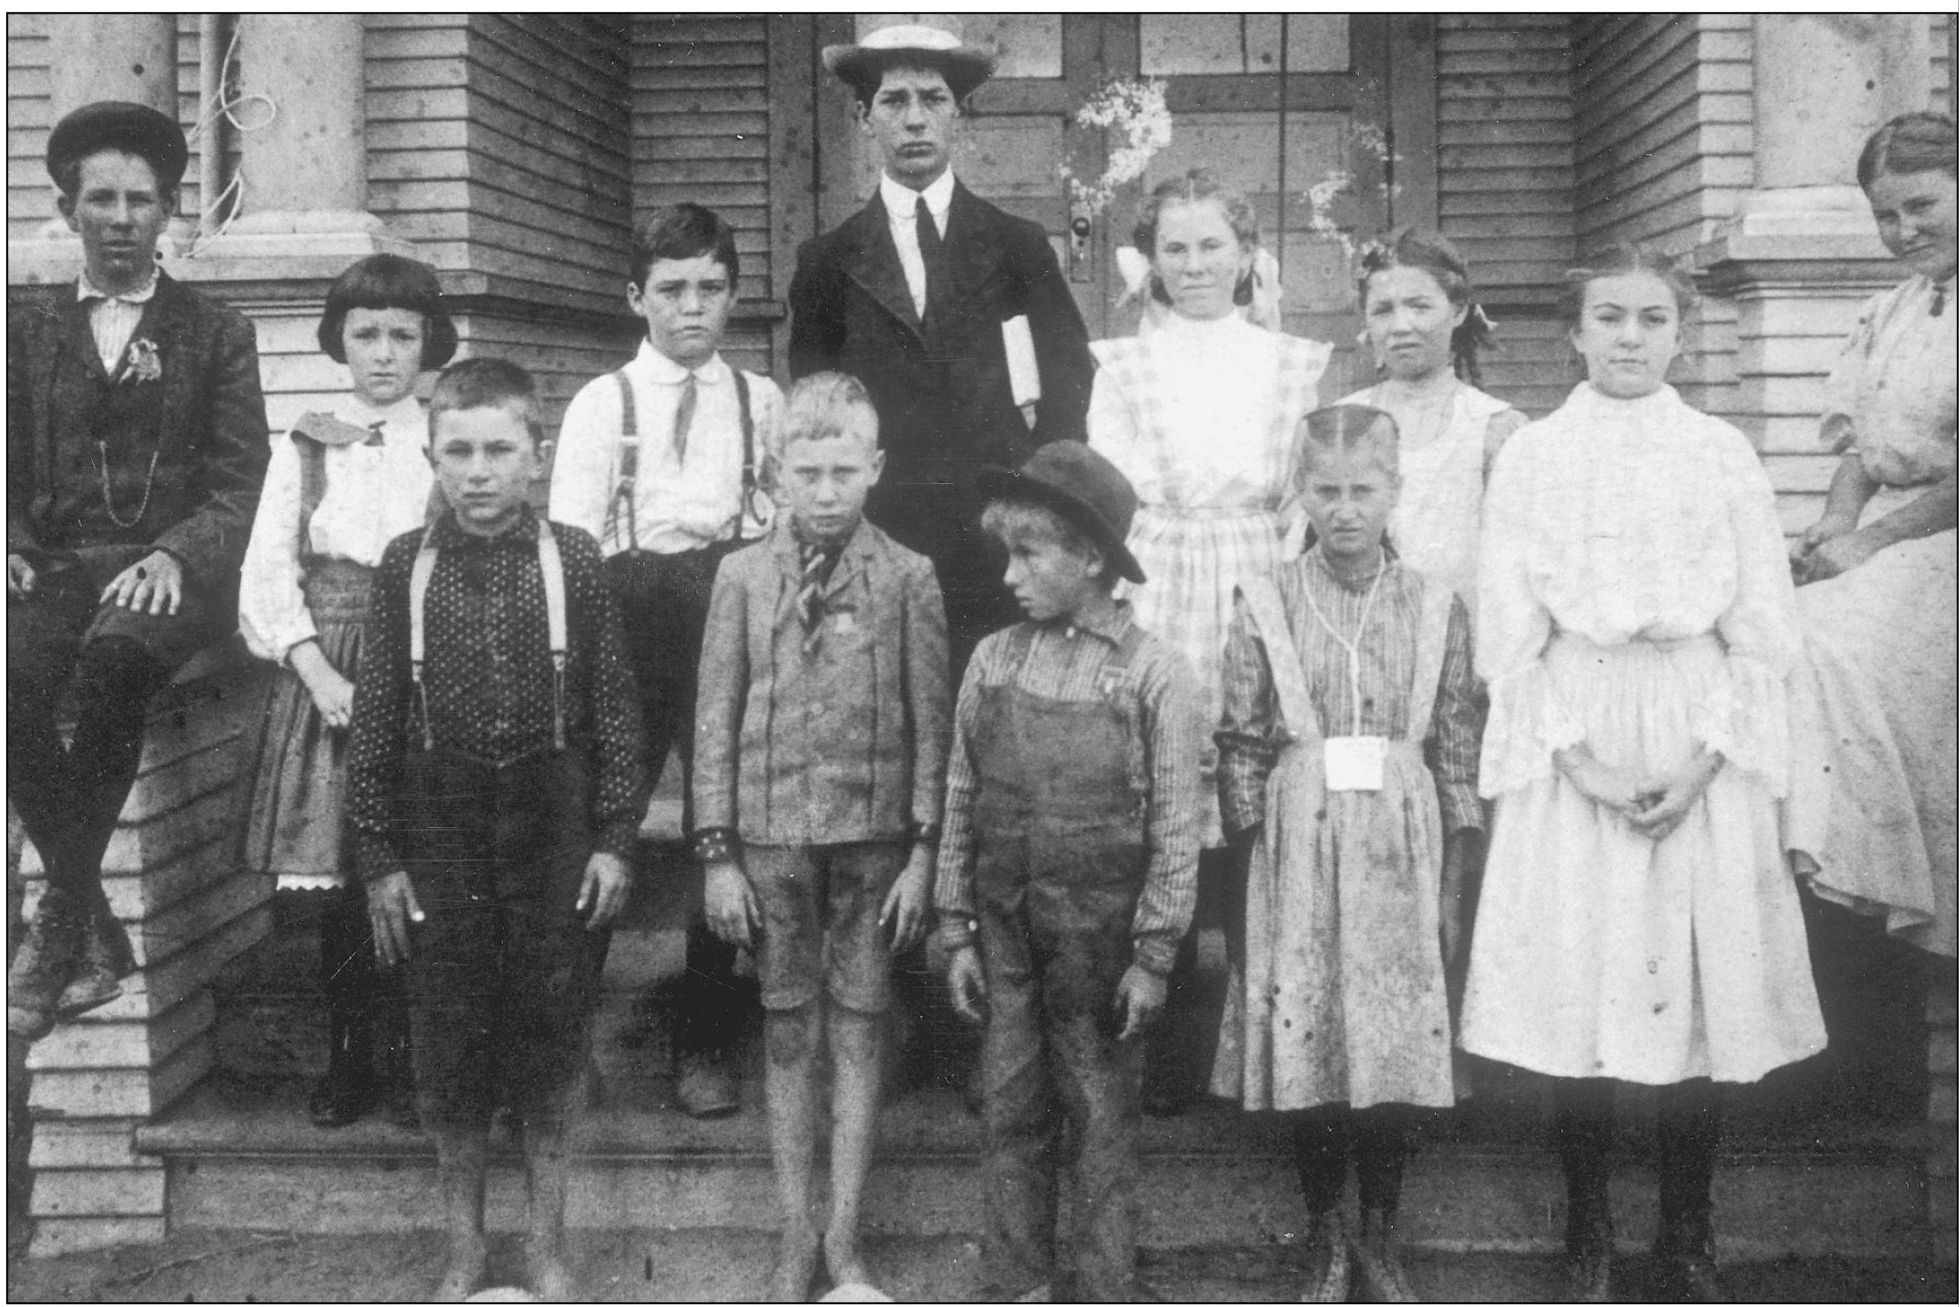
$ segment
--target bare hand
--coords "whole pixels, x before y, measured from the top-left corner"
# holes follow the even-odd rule
[[[36,581],[36,571],[22,555],[11,553],[7,556],[7,587],[9,599],[23,600],[34,592]]]
[[[301,675],[318,712],[330,730],[343,730],[350,724],[354,695],[354,685],[349,679],[325,663],[322,657],[320,669]]]
[[[391,967],[406,961],[410,954],[410,924],[421,924],[425,919],[406,871],[396,871],[369,881],[366,887],[370,923],[375,942],[377,957],[382,966]]]
[[[135,612],[147,612],[153,615],[175,616],[181,604],[184,577],[182,566],[174,556],[164,550],[155,550],[116,576],[105,588],[100,597],[102,604],[111,603]]]
[[[1854,518],[1826,513],[1799,536],[1791,549],[1792,561],[1804,566],[1809,555],[1826,542],[1855,531],[1858,524]]]
[[[886,895],[880,913],[879,926],[888,934],[893,953],[902,952],[911,947],[924,933],[931,892],[933,851],[929,846],[915,846],[905,868]]]
[[[1861,566],[1881,551],[1883,544],[1862,531],[1852,531],[1824,540],[1806,553],[1801,562],[1797,577],[1799,585],[1831,579]]]
[[[1582,795],[1609,810],[1629,818],[1641,811],[1640,788],[1627,773],[1599,762],[1583,745],[1560,752],[1555,762],[1561,772]]]
[[[1132,1040],[1153,1024],[1167,1001],[1167,978],[1132,962],[1118,984],[1114,1000],[1116,1016],[1122,1023],[1118,1039],[1124,1041]]]
[[[587,918],[587,931],[598,931],[610,926],[623,908],[630,894],[631,872],[625,860],[616,854],[604,851],[594,851],[588,859],[574,911]]]
[[[724,942],[743,948],[752,948],[760,918],[759,909],[751,887],[739,865],[730,859],[708,864],[705,875],[705,916],[711,931]]]
[[[1644,804],[1640,811],[1630,817],[1629,822],[1633,829],[1658,843],[1680,826],[1720,769],[1723,761],[1719,754],[1702,752],[1674,773],[1653,778],[1641,786]]]
[[[947,983],[954,1012],[970,1024],[983,1024],[986,1020],[987,986],[978,948],[966,944],[953,952],[947,964]]]

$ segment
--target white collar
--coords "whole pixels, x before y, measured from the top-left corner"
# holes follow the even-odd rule
[[[649,340],[642,340],[637,354],[629,366],[642,373],[646,379],[655,384],[680,385],[690,374],[703,384],[718,384],[730,374],[730,368],[717,352],[697,368],[687,369],[653,347]]]
[[[149,278],[141,288],[121,293],[110,293],[95,286],[85,267],[78,276],[76,302],[85,302],[91,299],[99,299],[132,304],[143,304],[152,299],[156,291],[159,280],[156,270],[152,267]]]
[[[909,221],[914,218],[918,196],[923,195],[929,211],[942,230],[956,184],[952,170],[948,167],[940,177],[921,191],[916,191],[894,180],[887,174],[880,174],[879,193],[890,219]]]

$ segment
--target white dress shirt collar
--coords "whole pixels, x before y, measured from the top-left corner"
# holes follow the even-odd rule
[[[154,297],[158,283],[157,271],[152,268],[148,279],[143,286],[137,289],[120,293],[112,293],[95,287],[85,267],[78,276],[76,302],[86,302],[92,299],[110,300],[130,304],[144,304]]]
[[[681,385],[690,373],[701,383],[715,385],[729,377],[731,369],[717,352],[697,368],[687,369],[653,347],[650,341],[642,341],[637,354],[630,366],[644,375],[645,379],[655,384]]]
[[[922,194],[942,237],[945,233],[948,213],[956,183],[953,172],[949,168],[921,192],[905,186],[885,174],[881,175],[879,185],[880,197],[891,219],[908,223],[914,220],[918,196]]]

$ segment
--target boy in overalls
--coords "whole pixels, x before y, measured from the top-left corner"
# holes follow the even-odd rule
[[[563,1243],[567,1116],[578,1098],[608,927],[628,896],[630,856],[646,798],[639,713],[596,543],[582,531],[538,519],[526,502],[545,455],[533,380],[519,366],[476,358],[449,367],[438,381],[429,407],[430,455],[450,509],[429,527],[396,537],[382,558],[356,691],[348,779],[350,817],[381,962],[406,963],[421,1120],[434,1136],[450,1247],[437,1298],[458,1301],[478,1287],[486,1262],[483,1216],[486,1141],[493,1110],[507,1105],[523,1131],[530,1205],[527,1269],[532,1286],[545,1301],[567,1300],[574,1292]]]
[[[1138,628],[1112,591],[1118,576],[1142,583],[1142,572],[1124,544],[1137,497],[1119,471],[1087,446],[1066,442],[1044,446],[1017,472],[983,471],[984,525],[1009,551],[1005,581],[1030,619],[980,642],[958,697],[936,899],[955,1010],[985,1024],[980,1073],[985,1139],[983,1272],[993,1295],[1004,1299],[1118,1301],[1133,1297],[1141,1043],[1137,1037],[1161,1009],[1177,947],[1191,919],[1198,845],[1197,722],[1189,670],[1170,647]],[[1057,1161],[1074,1157],[1073,1283],[1054,1266]]]
[[[737,294],[739,264],[733,229],[711,209],[685,202],[640,216],[634,226],[627,305],[645,325],[645,339],[625,366],[586,383],[568,406],[560,431],[549,497],[550,518],[583,529],[599,541],[644,713],[648,782],[656,787],[671,750],[691,773],[697,675],[714,574],[723,557],[766,534],[771,512],[757,472],[781,410],[781,394],[769,378],[732,367],[717,351]],[[715,939],[697,913],[689,923],[685,966],[673,1004],[676,1098],[689,1115],[713,1118],[740,1106],[728,1049],[744,1018],[733,947]],[[691,836],[695,825],[689,782],[682,832]]]

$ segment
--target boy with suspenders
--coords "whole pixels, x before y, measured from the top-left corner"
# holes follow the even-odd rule
[[[548,447],[541,437],[534,382],[519,366],[475,358],[445,370],[430,401],[430,455],[449,508],[428,527],[398,536],[382,555],[356,690],[348,765],[349,818],[381,963],[405,964],[422,1124],[434,1136],[450,1251],[436,1300],[461,1300],[476,1289],[486,1267],[483,1208],[487,1137],[493,1111],[506,1106],[521,1126],[530,1199],[526,1264],[532,1288],[547,1302],[575,1296],[563,1244],[567,1126],[581,1091],[608,928],[628,896],[632,850],[646,799],[640,715],[597,545],[584,531],[539,519],[527,503]]]
[[[627,304],[646,325],[646,339],[626,366],[589,382],[572,401],[563,420],[550,493],[550,517],[590,532],[600,542],[646,719],[646,770],[656,786],[671,748],[691,778],[697,668],[715,571],[725,555],[766,533],[773,509],[757,487],[758,460],[776,424],[782,397],[772,380],[731,368],[717,351],[737,290],[738,261],[732,229],[711,210],[685,203],[642,216],[635,225]],[[674,1041],[680,1105],[694,1116],[718,1116],[740,1105],[727,1050],[744,1016],[735,997],[734,948],[716,940],[697,913],[689,925],[686,969],[676,1000]],[[683,834],[694,833],[690,797]]]

